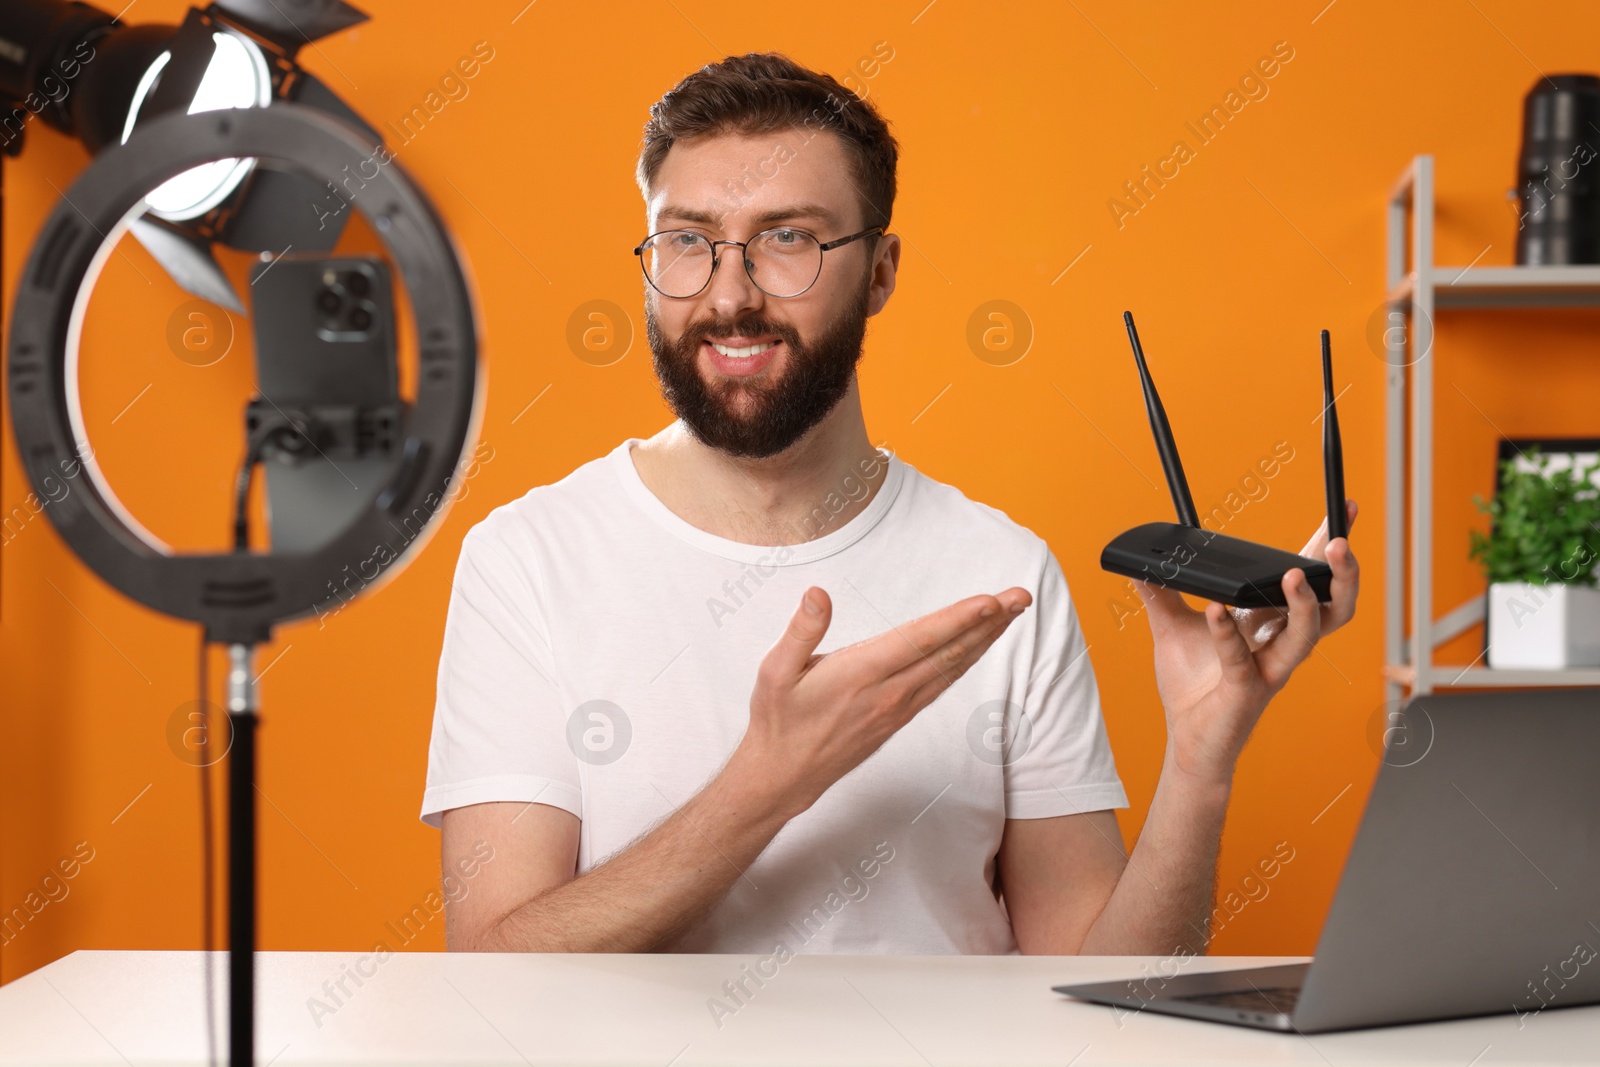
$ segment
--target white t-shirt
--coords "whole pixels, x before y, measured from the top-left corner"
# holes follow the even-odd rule
[[[631,458],[632,438],[566,476],[495,509],[468,532],[459,557],[443,640],[422,819],[437,828],[443,810],[489,801],[538,802],[566,809],[582,819],[577,867],[581,875],[634,841],[695,794],[719,770],[744,734],[757,668],[811,584],[826,589],[833,603],[832,623],[817,652],[852,644],[977,593],[1025,587],[1035,600],[971,669],[806,811],[786,825],[710,914],[671,947],[681,951],[893,953],[1016,953],[1016,941],[994,885],[1004,822],[1128,806],[1100,712],[1096,681],[1062,571],[1045,541],[996,510],[920,473],[886,450],[863,463],[888,462],[883,484],[865,509],[840,526],[833,518],[868,486],[852,472],[802,526],[814,539],[780,548],[739,543],[701,530],[676,515],[642,483]]]

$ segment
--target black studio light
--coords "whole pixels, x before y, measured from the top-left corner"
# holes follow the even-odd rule
[[[0,152],[13,156],[21,152],[27,124],[32,118],[80,140],[93,154],[126,142],[135,132],[163,115],[295,103],[332,115],[378,140],[378,133],[319,79],[296,63],[299,50],[323,37],[366,20],[368,16],[340,0],[223,0],[189,10],[181,24],[127,24],[104,10],[72,0],[9,0],[0,6],[0,122]],[[243,312],[243,304],[211,254],[213,241],[245,252],[327,252],[337,243],[346,217],[331,183],[319,185],[304,175],[260,167],[248,158],[217,160],[180,174],[146,195],[147,210],[130,231],[183,289],[233,311]]]

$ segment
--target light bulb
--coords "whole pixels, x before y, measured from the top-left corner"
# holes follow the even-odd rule
[[[188,108],[189,114],[221,109],[267,106],[272,98],[271,78],[265,58],[257,44],[244,35],[225,27],[212,33],[214,51]],[[255,159],[224,158],[203,164],[178,175],[154,189],[144,198],[151,214],[175,222],[197,218],[220,204],[238,187],[256,163]],[[162,71],[172,58],[170,50],[159,55],[139,81],[122,135],[124,144],[132,134],[138,115]]]

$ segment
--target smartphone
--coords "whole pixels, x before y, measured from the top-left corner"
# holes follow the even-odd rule
[[[281,257],[253,265],[250,276],[258,383],[262,395],[279,404],[354,405],[380,406],[398,401],[398,375],[391,275],[386,263],[374,257]]]
[[[380,258],[360,256],[281,256],[254,264],[249,275],[260,413],[311,413],[325,430],[317,445],[294,457],[265,457],[270,539],[273,552],[309,551],[334,538],[362,511],[397,466],[402,406],[399,395],[394,301],[390,269]]]

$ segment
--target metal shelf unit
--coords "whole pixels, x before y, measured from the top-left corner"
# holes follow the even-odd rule
[[[1434,169],[1431,155],[1417,155],[1390,193],[1387,212],[1386,278],[1388,311],[1409,317],[1409,328],[1384,331],[1388,367],[1386,389],[1385,664],[1386,691],[1390,700],[1448,687],[1600,686],[1600,669],[1510,670],[1434,663],[1433,655],[1438,646],[1484,620],[1484,598],[1480,595],[1435,618],[1431,564],[1434,518],[1434,318],[1436,311],[1457,308],[1600,306],[1600,266],[1510,267],[1437,266],[1434,262]],[[1408,474],[1412,485],[1409,501],[1404,493]],[[1403,547],[1409,525],[1409,560]],[[1409,585],[1410,612],[1405,611],[1405,592]],[[1405,403],[1409,374],[1410,404]]]

